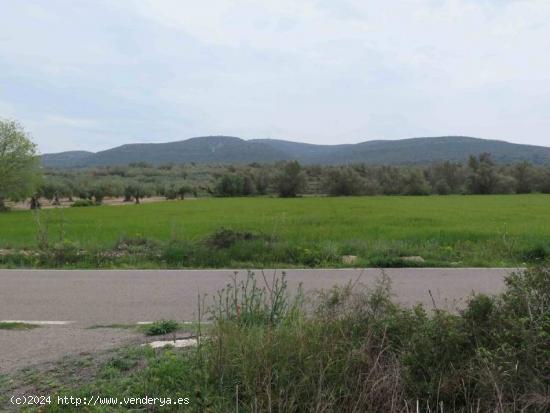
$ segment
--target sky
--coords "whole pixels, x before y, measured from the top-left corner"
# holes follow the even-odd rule
[[[459,135],[506,140],[512,142],[550,146],[550,0],[208,0],[200,1],[183,0],[0,0],[0,118],[19,120],[43,153],[71,150],[101,150],[127,143],[172,141],[207,135],[227,135],[245,138],[274,138],[322,144],[352,143],[375,139],[394,139],[423,136]]]

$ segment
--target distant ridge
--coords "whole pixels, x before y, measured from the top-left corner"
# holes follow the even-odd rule
[[[483,152],[490,152],[497,163],[511,163],[521,161],[527,161],[537,164],[550,164],[550,147],[516,144],[501,141],[459,136],[429,137],[413,138],[397,140],[380,140],[368,141],[356,144],[328,145],[318,145],[272,139],[262,139],[244,140],[238,137],[222,136],[207,136],[166,143],[129,144],[98,152],[74,151],[42,155],[42,162],[45,167],[60,168],[79,168],[84,167],[126,165],[135,162],[146,162],[156,165],[170,163],[222,163],[226,164],[259,162],[261,163],[295,159],[306,164],[337,164],[360,163],[386,165],[426,164],[444,161],[466,161],[471,154],[477,155]]]

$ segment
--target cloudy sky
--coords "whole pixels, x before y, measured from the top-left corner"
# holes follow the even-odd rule
[[[550,146],[550,0],[207,0],[203,1],[171,0],[0,0],[0,117],[18,119],[31,134],[43,153],[74,149],[99,150],[130,142],[159,142],[184,139],[195,136],[224,134],[246,138],[275,138],[329,144],[419,136],[466,135]]]

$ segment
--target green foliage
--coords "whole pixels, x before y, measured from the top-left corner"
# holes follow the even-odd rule
[[[39,252],[39,259],[41,263],[55,267],[60,266],[74,264],[78,262],[82,259],[83,252],[79,244],[68,240],[61,240],[63,241],[56,242],[52,244],[48,243],[42,246]]]
[[[144,326],[143,329],[144,333],[149,336],[163,335],[177,331],[179,328],[179,323],[173,320],[160,320]]]
[[[232,229],[221,228],[208,237],[206,240],[207,245],[216,248],[228,248],[232,246],[239,241],[249,241],[260,238],[258,236],[249,232],[230,230]]]
[[[142,198],[151,196],[153,192],[151,186],[143,184],[139,182],[130,182],[124,189],[124,198],[125,202],[129,202],[134,200],[135,204],[140,204]]]
[[[17,200],[23,199],[36,193],[41,176],[40,164],[36,151],[36,146],[30,139],[28,135],[18,123],[14,121],[4,121],[0,120],[0,212],[6,209],[4,201],[8,199]]]
[[[241,327],[258,325],[262,326],[278,324],[291,313],[295,313],[302,304],[303,299],[301,291],[291,300],[288,294],[286,276],[284,272],[279,276],[276,271],[270,276],[261,270],[262,280],[259,285],[254,272],[249,271],[244,279],[238,279],[237,272],[233,276],[231,282],[227,284],[225,288],[219,290],[214,298],[214,303],[209,310],[211,317],[220,321],[232,321]]]
[[[361,177],[356,171],[350,168],[340,168],[335,170],[329,171],[326,180],[325,185],[328,189],[328,194],[336,196],[341,196],[360,195],[363,191],[363,185]]]
[[[90,200],[86,199],[80,199],[73,202],[74,203],[70,206],[75,207],[86,207],[93,206],[97,205],[97,204]]]
[[[338,287],[320,295],[310,312],[300,305],[281,306],[276,323],[264,321],[265,308],[269,308],[271,285],[259,291],[253,275],[234,287],[222,292],[214,313],[216,322],[211,332],[211,345],[207,346],[210,377],[228,395],[234,393],[235,386],[239,386],[239,403],[245,408],[252,403],[261,411],[381,411],[396,412],[407,411],[418,402],[425,410],[462,411],[508,411],[525,409],[536,412],[546,411],[550,406],[546,379],[550,373],[550,319],[547,306],[550,292],[550,272],[542,267],[511,276],[508,280],[508,290],[499,297],[477,296],[472,298],[466,309],[458,315],[439,310],[429,313],[421,307],[406,309],[391,302],[388,280],[384,278],[376,289],[369,290],[357,285]],[[278,295],[289,300],[284,283]],[[243,308],[253,307],[251,318],[244,315]]]
[[[403,186],[402,193],[406,195],[430,195],[431,189],[429,185],[421,171],[413,170],[408,172],[403,180]]]
[[[20,322],[0,322],[0,330],[28,330],[33,329],[39,327],[37,326],[39,325]]]
[[[468,164],[470,172],[467,178],[466,185],[472,194],[510,193],[514,193],[514,187],[519,186],[520,191],[525,192],[532,192],[529,187],[532,183],[526,183],[526,174],[519,176],[517,172],[517,166],[511,173],[524,181],[519,183],[515,180],[513,176],[505,175],[499,173],[492,159],[491,154],[487,153],[482,153],[478,158],[471,156]]]
[[[46,198],[58,202],[60,197],[77,196],[99,202],[104,198],[125,196],[126,203],[134,199],[136,190],[140,200],[144,196],[162,196],[168,199],[184,199],[186,195],[231,197],[235,196],[272,195],[284,193],[309,195],[314,194],[346,196],[357,195],[390,195],[465,194],[550,192],[550,170],[548,166],[521,163],[506,165],[494,163],[490,155],[483,154],[479,157],[473,157],[469,165],[449,161],[428,165],[404,166],[355,164],[343,166],[305,165],[298,168],[301,172],[291,171],[297,167],[295,163],[215,165],[194,164],[178,165],[173,164],[156,167],[147,164],[135,163],[130,166],[102,167],[73,170],[47,170],[40,194]]]
[[[244,181],[242,177],[238,175],[232,174],[224,174],[220,179],[217,185],[216,184],[215,192],[217,196],[227,197],[228,196],[243,196],[243,185]]]
[[[295,197],[302,192],[305,186],[306,180],[305,174],[303,173],[301,165],[296,161],[292,161],[285,164],[284,165],[280,173],[276,176],[275,183],[279,196],[287,198],[290,197]]]
[[[539,245],[532,246],[525,248],[522,252],[522,258],[527,262],[534,264],[543,262],[550,258],[550,247],[542,244],[537,244]]]

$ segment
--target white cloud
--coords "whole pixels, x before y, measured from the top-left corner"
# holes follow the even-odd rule
[[[381,0],[262,0],[211,0],[205,3],[168,0],[83,1],[51,0],[46,6],[41,0],[8,3],[0,16],[0,100],[25,123],[29,123],[42,148],[74,149],[81,145],[94,150],[132,141],[161,141],[213,133],[252,137],[270,136],[323,143],[442,134],[459,134],[508,139],[519,142],[547,144],[550,127],[546,108],[550,105],[550,2],[543,0],[412,0],[389,2]]]

